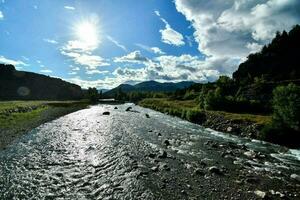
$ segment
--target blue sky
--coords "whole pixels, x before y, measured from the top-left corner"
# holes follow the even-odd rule
[[[35,72],[57,77],[76,83],[84,87],[111,88],[125,82],[134,84],[146,80],[169,81],[173,82],[187,80],[199,82],[212,81],[221,75],[230,75],[245,58],[249,53],[257,51],[275,35],[276,31],[288,30],[294,25],[299,23],[300,4],[298,0],[251,0],[247,1],[237,0],[228,1],[180,0],[79,0],[0,0],[0,62],[14,64],[20,70]]]

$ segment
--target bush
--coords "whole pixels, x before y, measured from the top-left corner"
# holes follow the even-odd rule
[[[205,113],[199,110],[193,109],[189,110],[186,113],[186,119],[189,121],[196,123],[203,123],[201,122],[205,121],[206,115],[205,117]]]
[[[293,84],[289,84],[288,86],[280,86],[274,89],[273,94],[273,102],[272,100],[273,108],[273,112],[272,121],[270,124],[263,128],[262,133],[261,139],[280,144],[292,147],[299,147],[300,143],[300,132],[299,128],[300,120],[300,87]]]
[[[273,118],[275,123],[281,123],[286,127],[290,128],[296,131],[300,131],[299,127],[300,123],[300,87],[299,87],[294,84],[290,84],[287,86],[280,86],[274,89],[273,94]]]

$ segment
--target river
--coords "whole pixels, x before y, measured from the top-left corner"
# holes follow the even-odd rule
[[[297,174],[300,174],[300,151],[289,149],[263,142],[238,137],[214,131],[189,122],[154,111],[130,104],[122,105],[98,105],[72,113],[42,125],[18,139],[14,143],[4,150],[0,151],[0,199],[256,199],[260,196],[267,195],[274,199],[279,199],[283,197],[290,199],[300,199],[300,186]],[[128,106],[132,106],[132,111],[125,111]],[[104,111],[109,111],[111,115],[103,115]]]

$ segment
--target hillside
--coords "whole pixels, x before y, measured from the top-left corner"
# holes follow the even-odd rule
[[[21,71],[17,71],[13,65],[0,64],[0,100],[68,100],[81,99],[83,96],[83,92],[80,86],[64,81],[60,79],[34,73]]]
[[[245,62],[240,65],[237,71],[233,73],[233,79],[242,84],[250,84],[258,80],[269,81],[274,81],[291,80],[300,79],[300,66],[299,62],[300,52],[300,26],[296,25],[288,34],[285,30],[282,33],[278,32],[276,36],[269,45],[264,46],[260,52],[254,54],[250,54]]]
[[[188,87],[194,84],[194,82],[186,81],[176,83],[170,82],[162,83],[154,81],[146,81],[135,85],[123,84],[122,84],[115,88],[104,93],[105,96],[108,97],[115,97],[116,94],[121,91],[122,92],[126,93],[131,92],[173,92],[177,90],[178,89],[183,89]]]

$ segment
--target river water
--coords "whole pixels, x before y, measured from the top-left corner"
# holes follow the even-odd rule
[[[285,148],[267,143],[237,137],[207,129],[180,119],[134,105],[124,104],[115,109],[113,105],[98,105],[70,114],[48,123],[42,125],[15,141],[11,146],[0,152],[0,199],[254,199],[258,198],[257,191],[263,192],[275,199],[281,196],[291,199],[300,199],[300,186],[298,180],[289,176],[300,174],[300,151]],[[132,112],[125,111],[128,106],[133,106]],[[111,115],[103,115],[103,111],[109,111]],[[212,166],[218,169],[213,171]],[[150,119],[144,114],[149,114]]]

